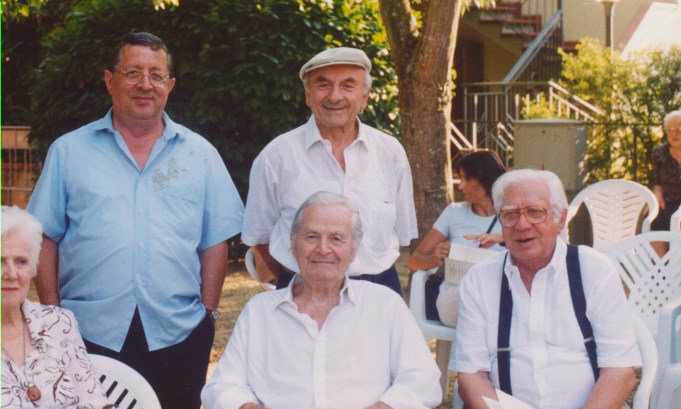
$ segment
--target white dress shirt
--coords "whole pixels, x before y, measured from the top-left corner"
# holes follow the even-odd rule
[[[511,357],[511,388],[515,397],[537,408],[582,408],[594,386],[593,374],[572,304],[565,259],[567,250],[566,243],[559,238],[551,262],[537,273],[533,280],[531,297],[520,279],[519,272],[510,255],[503,269],[509,281],[513,298],[513,308],[510,339]],[[461,300],[454,353],[450,365],[451,370],[468,373],[488,370],[493,385],[498,389],[497,341],[502,265],[506,251],[473,266],[461,282]],[[598,367],[633,367],[641,364],[629,309],[620,279],[611,262],[606,256],[586,246],[579,246],[579,257],[587,308],[586,313],[592,326],[597,346]]]
[[[291,288],[300,280],[297,275],[288,288],[259,294],[252,298],[241,313],[227,347],[211,378],[202,391],[201,398],[205,409],[236,409],[248,402],[256,402],[270,409],[291,408],[301,409],[312,408],[356,409],[365,408],[379,400],[395,408],[413,409],[437,406],[441,401],[442,395],[439,384],[440,373],[416,323],[402,299],[393,291],[383,286],[367,282],[346,279],[338,305],[332,309],[321,329],[310,316],[299,312],[292,298]]]
[[[399,246],[410,245],[410,240],[418,236],[414,203],[411,172],[405,151],[397,139],[359,122],[358,137],[344,150],[345,172],[333,156],[330,141],[322,138],[313,115],[306,124],[276,138],[266,146],[253,163],[241,239],[246,244],[252,246],[269,243],[269,253],[280,263],[290,270],[297,272],[298,266],[291,254],[290,229],[292,221],[298,208],[310,195],[319,191],[328,191],[346,196],[358,207],[364,233],[355,260],[350,266],[348,272],[350,276],[381,273],[390,267],[399,256]]]

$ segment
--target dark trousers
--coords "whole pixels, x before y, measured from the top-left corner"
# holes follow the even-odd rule
[[[200,392],[205,383],[211,348],[213,343],[214,335],[214,325],[208,315],[184,341],[172,346],[153,351],[149,351],[139,314],[136,310],[127,336],[121,351],[117,352],[88,341],[84,340],[88,353],[104,355],[118,360],[130,366],[140,373],[150,384],[156,393],[163,409],[197,409],[201,406],[200,397]]]
[[[651,224],[651,230],[656,231],[669,231],[671,226],[670,224],[673,213],[677,211],[681,205],[681,199],[676,201],[665,201],[665,209],[659,209],[659,213],[655,220]]]
[[[363,275],[350,277],[351,279],[367,281],[386,286],[397,292],[397,294],[401,296],[401,285],[394,263],[390,268],[381,273],[375,275],[369,274],[365,274]],[[294,276],[296,274],[282,266],[280,270],[276,288],[278,289],[287,287]]]

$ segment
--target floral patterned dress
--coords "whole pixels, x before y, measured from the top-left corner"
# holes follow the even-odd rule
[[[25,365],[19,365],[3,356],[2,361],[1,385],[2,395],[2,408],[55,408],[100,409],[107,404],[106,400],[88,357],[73,313],[55,306],[38,305],[25,300],[22,307],[31,338],[32,349],[26,358]],[[32,402],[28,399],[26,388],[33,383],[40,391],[40,399]]]

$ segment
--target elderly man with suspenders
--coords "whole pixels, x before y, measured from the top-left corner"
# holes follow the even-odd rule
[[[524,169],[510,172],[500,177],[494,185],[492,193],[508,252],[501,253],[473,267],[462,281],[460,308],[455,349],[450,368],[458,372],[461,396],[468,408],[487,408],[482,396],[496,399],[496,387],[535,408],[620,408],[635,385],[633,366],[640,366],[640,359],[623,288],[612,264],[606,256],[588,247],[567,245],[559,236],[566,219],[567,200],[560,180],[553,172]]]

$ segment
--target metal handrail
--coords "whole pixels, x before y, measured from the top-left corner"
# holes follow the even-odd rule
[[[517,80],[531,63],[547,43],[556,30],[561,27],[563,11],[559,9],[542,29],[538,35],[531,42],[523,54],[509,71],[502,81],[505,82],[513,82]]]

